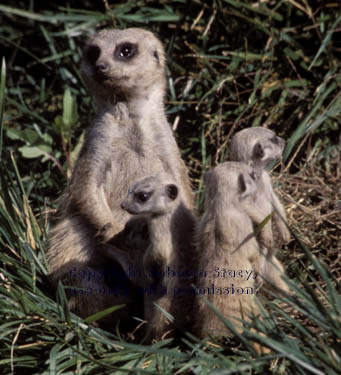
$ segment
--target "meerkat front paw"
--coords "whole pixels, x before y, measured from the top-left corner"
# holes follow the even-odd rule
[[[272,234],[271,223],[267,223],[260,231],[259,235],[259,239],[260,243],[268,249],[270,250],[273,248],[274,244],[273,236]]]
[[[279,229],[279,234],[282,239],[285,243],[287,243],[291,240],[291,236],[290,232],[287,228],[284,222],[276,222],[277,226],[278,231]]]

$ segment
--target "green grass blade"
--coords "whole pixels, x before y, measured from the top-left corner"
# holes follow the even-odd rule
[[[3,128],[4,124],[3,120],[5,101],[5,97],[6,77],[6,62],[4,57],[2,60],[1,68],[0,87],[0,162],[2,158],[3,140]]]

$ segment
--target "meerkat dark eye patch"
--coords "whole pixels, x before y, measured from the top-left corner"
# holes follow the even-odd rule
[[[177,198],[178,194],[178,190],[177,186],[173,184],[170,184],[166,186],[166,193],[169,199],[174,200]]]
[[[258,143],[254,146],[253,151],[253,156],[254,158],[258,158],[261,159],[264,155],[264,151],[262,145],[259,143]]]
[[[94,45],[91,45],[86,48],[84,53],[85,57],[85,59],[93,65],[95,65],[95,64],[99,57],[101,53],[101,51],[99,47]]]
[[[129,42],[125,42],[118,45],[115,50],[114,55],[115,58],[122,61],[127,61],[131,59],[137,54],[138,50],[138,49],[137,45]]]
[[[276,135],[271,138],[271,142],[277,145],[279,144],[279,139]]]
[[[138,203],[144,203],[148,201],[152,194],[152,192],[139,192],[135,194],[135,198]]]
[[[247,187],[246,186],[245,180],[243,174],[239,174],[238,179],[239,191],[240,193],[244,193],[245,192]]]
[[[159,65],[160,63],[159,55],[156,49],[153,53],[154,56],[158,63]]]

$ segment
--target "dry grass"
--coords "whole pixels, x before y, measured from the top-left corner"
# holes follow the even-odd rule
[[[341,279],[341,208],[340,165],[336,158],[328,170],[324,167],[314,158],[306,162],[301,164],[296,173],[292,174],[285,172],[276,179],[280,184],[278,191],[286,207],[289,224],[299,238],[312,252],[316,257],[325,263],[330,271],[340,283]],[[283,253],[283,257],[288,264],[295,263],[299,263],[303,271],[306,259],[297,242],[291,241]]]

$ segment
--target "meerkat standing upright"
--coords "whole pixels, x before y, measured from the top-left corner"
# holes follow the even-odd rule
[[[54,286],[61,279],[64,284],[87,291],[81,294],[75,293],[70,295],[69,301],[71,310],[84,317],[111,306],[123,303],[132,306],[129,293],[106,293],[108,283],[99,276],[104,269],[112,267],[104,255],[105,244],[121,231],[132,216],[120,207],[130,185],[138,178],[158,172],[166,172],[170,174],[181,192],[185,206],[192,210],[192,194],[187,171],[166,118],[163,101],[166,86],[165,73],[165,57],[162,44],[151,32],[136,28],[122,30],[103,30],[89,38],[85,46],[81,67],[81,72],[97,106],[97,114],[88,130],[85,141],[74,168],[70,182],[62,197],[56,223],[49,233],[48,240],[48,261],[50,269],[50,278]],[[114,319],[126,319],[128,315],[127,310],[119,310]],[[95,275],[90,278],[81,275]]]
[[[270,162],[280,158],[285,145],[285,141],[271,130],[260,127],[254,127],[245,129],[235,134],[231,141],[231,160],[243,162],[252,166],[256,173],[258,178],[258,193],[255,199],[255,204],[259,207],[266,210],[268,216],[273,212],[273,220],[279,232],[281,238],[287,243],[290,239],[290,233],[287,228],[285,223],[286,219],[285,209],[281,203],[273,190],[269,174],[265,170],[266,165]],[[275,256],[275,249],[269,249],[263,248],[262,267],[262,275],[265,281],[270,281],[269,288],[272,284],[284,290],[289,291],[287,284],[282,280],[281,276],[284,272],[283,266]]]
[[[254,298],[258,286],[257,279],[260,257],[260,247],[254,235],[253,222],[260,223],[265,219],[266,213],[256,206],[254,198],[257,193],[258,188],[255,174],[252,168],[243,163],[233,162],[224,162],[205,174],[206,194],[205,202],[206,211],[198,227],[196,236],[197,250],[199,257],[199,270],[206,271],[207,276],[197,278],[196,283],[198,294],[202,294],[226,317],[233,322],[238,330],[242,330],[241,324],[238,318],[248,320],[250,314],[257,314],[258,310]],[[224,324],[207,305],[201,296],[196,295],[194,332],[202,339],[209,334],[224,335],[228,333]],[[271,232],[269,238],[269,227],[265,225],[262,231],[265,239],[271,240]]]
[[[194,280],[193,276],[196,269],[197,256],[193,241],[193,237],[197,222],[195,218],[185,205],[178,188],[173,182],[172,177],[164,173],[145,177],[137,181],[130,187],[127,197],[122,203],[122,208],[135,215],[143,215],[148,217],[148,224],[150,236],[150,244],[144,255],[143,260],[139,259],[145,275],[149,276],[150,282],[155,284],[151,287],[152,294],[145,293],[145,317],[148,326],[146,338],[150,341],[154,339],[159,340],[169,329],[168,321],[159,309],[155,306],[155,302],[174,317],[174,327],[183,330],[188,330],[192,319],[192,307],[194,300],[194,293],[188,293]],[[186,294],[181,293],[186,290]]]

